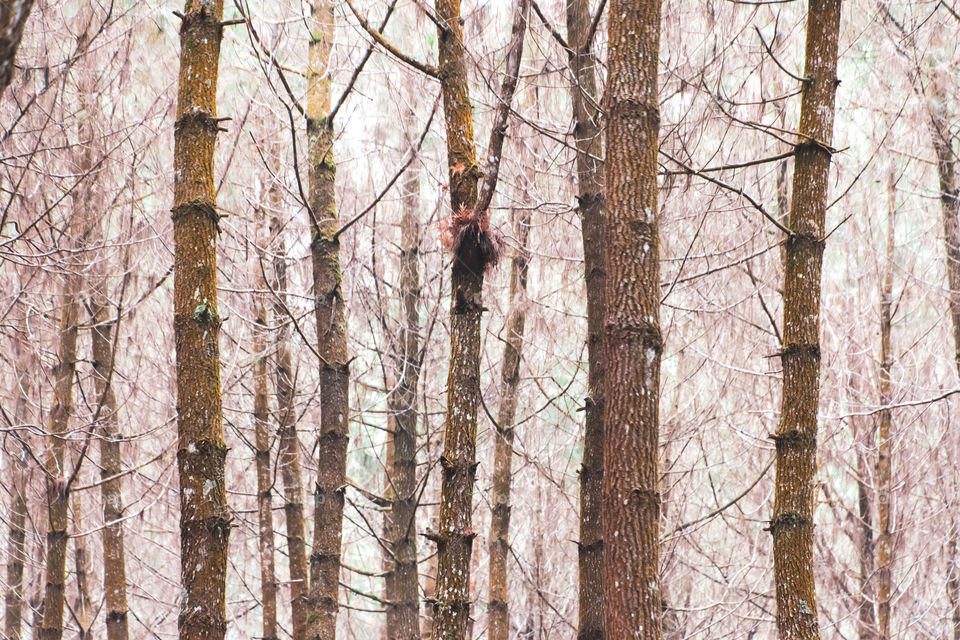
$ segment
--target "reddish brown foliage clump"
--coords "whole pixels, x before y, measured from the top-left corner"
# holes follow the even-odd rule
[[[438,226],[442,246],[472,268],[484,271],[495,265],[501,257],[503,246],[502,234],[495,227],[491,227],[487,211],[479,211],[462,206],[452,216],[439,222]]]

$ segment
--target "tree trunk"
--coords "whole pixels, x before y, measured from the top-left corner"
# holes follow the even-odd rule
[[[602,485],[603,569],[605,624],[605,637],[614,640],[633,638],[658,640],[662,637],[659,565],[659,529],[660,507],[658,449],[659,431],[658,404],[662,339],[659,324],[660,289],[657,170],[659,116],[657,84],[661,8],[659,0],[640,3],[616,0],[610,5],[608,66],[609,76],[605,107],[607,116],[606,189],[608,216],[604,239],[606,270],[604,352],[605,381],[604,466]]]
[[[526,297],[529,257],[530,207],[515,210],[518,250],[511,263],[510,280],[510,298],[500,385],[500,404],[497,418],[493,472],[492,512],[489,539],[489,611],[488,636],[489,640],[508,640],[510,635],[507,582],[507,574],[509,543],[510,507],[514,429],[527,302]],[[529,205],[529,198],[524,198],[523,205]]]
[[[112,383],[115,364],[114,345],[116,318],[110,315],[106,278],[102,278],[92,295],[92,354],[96,397],[101,405],[97,408],[100,454],[101,495],[104,526],[102,531],[104,591],[108,640],[127,640],[128,634],[125,551],[123,527],[124,507],[121,478],[122,471],[121,444],[122,437],[119,430],[116,398]]]
[[[10,493],[9,514],[9,531],[7,551],[7,574],[5,600],[4,638],[8,640],[20,640],[23,636],[24,572],[27,511],[28,507],[26,490],[28,477],[27,468],[27,450],[25,444],[19,440],[26,434],[7,440],[15,443],[15,450],[5,452],[10,460],[8,485]],[[14,420],[21,425],[29,422],[27,410],[32,387],[32,374],[31,359],[24,346],[27,333],[27,323],[25,315],[20,321],[20,336],[13,341],[13,350],[17,388],[13,412]]]
[[[24,28],[35,0],[9,0],[0,5],[0,98],[10,82],[13,74],[15,57],[20,44]]]
[[[438,31],[439,73],[443,98],[448,160],[448,176],[451,199],[450,246],[454,254],[451,276],[450,348],[442,471],[441,498],[438,531],[432,536],[437,545],[438,561],[432,637],[436,640],[462,640],[467,637],[470,620],[470,565],[474,534],[472,527],[472,499],[475,481],[477,416],[480,399],[480,336],[484,271],[498,258],[498,239],[489,228],[489,206],[495,191],[510,108],[517,84],[526,26],[527,0],[516,0],[504,78],[485,157],[487,161],[482,187],[478,188],[481,175],[474,147],[473,116],[468,87],[467,54],[463,40],[460,0],[437,0]]]
[[[278,240],[274,261],[277,295],[274,305],[274,322],[282,327],[278,332],[276,348],[275,377],[278,407],[277,411],[278,433],[278,466],[282,477],[291,598],[292,640],[306,640],[306,613],[308,585],[306,550],[303,511],[303,493],[301,471],[299,460],[299,442],[296,429],[295,388],[292,372],[292,360],[289,345],[289,329],[285,324],[288,318],[285,312],[287,282],[286,271],[286,247],[281,235],[282,224],[278,216],[271,220],[272,235]]]
[[[388,461],[388,494],[391,504],[387,513],[388,577],[386,628],[388,640],[410,640],[419,638],[419,611],[416,509],[418,502],[416,464],[418,412],[417,398],[420,370],[420,323],[419,316],[420,294],[419,248],[420,240],[419,203],[419,172],[412,165],[407,171],[402,184],[403,210],[401,222],[400,263],[400,295],[403,314],[398,340],[398,351],[396,355],[395,390],[389,396],[391,427],[389,447],[393,452]],[[414,124],[415,118],[412,110],[406,117],[408,127]]]
[[[216,272],[216,244],[219,218],[214,185],[214,153],[219,124],[216,111],[216,95],[222,27],[223,0],[186,1],[180,30],[181,48],[179,84],[174,143],[174,196],[173,217],[175,251],[174,320],[176,349],[178,418],[178,462],[180,494],[181,599],[178,623],[181,640],[223,639],[226,630],[225,585],[230,520],[227,510],[224,469],[227,450],[223,435],[218,336],[221,322],[218,312]]]
[[[957,176],[957,157],[952,145],[952,137],[946,112],[947,102],[935,79],[927,85],[931,93],[927,101],[934,149],[936,153],[945,240],[946,266],[949,291],[949,306],[954,338],[954,355],[958,374],[960,378],[960,183]],[[960,570],[958,566],[956,526],[951,526],[948,544],[948,570],[947,589],[952,608],[954,640],[960,640]]]
[[[255,291],[254,298],[254,322],[252,346],[255,357],[253,367],[255,446],[255,462],[257,479],[258,513],[258,537],[261,577],[262,626],[264,640],[277,640],[277,588],[274,557],[275,553],[272,500],[273,482],[271,470],[271,439],[269,429],[269,394],[266,353],[267,345],[267,328],[266,306],[264,298],[267,287],[264,272],[266,268],[263,248],[266,243],[266,225],[262,209],[258,209],[255,215],[256,260],[253,266]]]
[[[74,564],[77,592],[72,611],[73,616],[79,627],[78,637],[82,640],[90,637],[92,607],[89,584],[89,572],[90,562],[85,537],[74,537],[73,541],[74,551]],[[70,505],[71,517],[74,532],[83,531],[83,508],[82,493],[74,495]],[[80,464],[79,458],[76,464]]]
[[[346,457],[349,435],[349,361],[340,258],[339,223],[335,197],[335,167],[333,149],[333,122],[329,119],[331,74],[329,68],[335,22],[333,4],[327,0],[312,0],[307,82],[307,133],[309,148],[309,204],[313,224],[311,248],[320,374],[321,419],[317,448],[319,465],[315,492],[313,549],[310,558],[310,578],[306,635],[311,639],[334,640],[336,633],[339,586]]]
[[[837,83],[837,57],[841,0],[810,0],[807,27],[805,72],[799,133],[801,140],[796,147],[792,202],[788,218],[789,235],[786,239],[784,289],[784,343],[782,347],[783,385],[780,423],[775,438],[777,456],[774,513],[769,527],[773,537],[774,573],[777,607],[777,625],[781,639],[807,640],[820,637],[813,570],[813,540],[820,361],[819,326],[822,259],[823,255],[835,94]]]
[[[892,581],[891,569],[892,557],[891,524],[891,446],[890,442],[892,414],[890,408],[880,410],[877,440],[878,455],[876,468],[877,486],[878,535],[876,551],[877,565],[877,608],[879,640],[890,640]],[[895,205],[895,185],[891,176],[887,222],[886,262],[882,285],[880,311],[881,347],[879,381],[881,405],[889,405],[892,401],[891,368],[892,364],[891,339],[893,258],[895,243],[894,227]]]
[[[64,280],[59,334],[58,361],[55,370],[54,402],[50,415],[50,441],[47,449],[46,470],[46,490],[48,513],[48,524],[46,554],[44,609],[39,640],[60,640],[63,634],[66,560],[68,535],[69,481],[65,453],[68,422],[73,408],[73,381],[76,370],[78,319],[78,291],[79,277],[69,271]]]
[[[601,508],[601,490],[603,467],[604,384],[603,339],[605,273],[603,249],[603,193],[602,140],[596,106],[596,60],[590,43],[586,41],[592,23],[588,0],[571,0],[567,5],[566,19],[569,44],[574,49],[569,61],[575,82],[572,91],[576,156],[578,203],[582,234],[587,314],[588,394],[585,401],[584,450],[580,474],[580,524],[578,553],[579,593],[578,640],[604,640]]]

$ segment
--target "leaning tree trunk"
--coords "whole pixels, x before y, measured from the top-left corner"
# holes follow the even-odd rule
[[[9,439],[10,442],[16,443],[14,451],[6,451],[10,460],[8,485],[10,496],[8,523],[9,529],[7,552],[7,590],[4,597],[5,605],[4,636],[7,640],[20,640],[23,636],[24,568],[26,557],[26,526],[28,505],[27,498],[27,448],[23,440],[25,433]],[[14,419],[19,426],[28,423],[28,406],[32,388],[32,361],[25,347],[27,331],[27,320],[25,314],[20,321],[19,334],[13,341],[13,351],[17,387],[13,413]]]
[[[267,287],[265,276],[264,247],[266,240],[266,226],[263,210],[258,208],[255,215],[256,258],[253,265],[254,295],[254,321],[252,345],[255,359],[253,364],[254,416],[254,439],[258,513],[258,541],[260,561],[261,583],[262,631],[264,640],[277,640],[277,587],[274,558],[275,554],[272,500],[273,484],[271,464],[271,440],[269,428],[269,393],[266,352],[267,348],[267,312],[264,298]]]
[[[489,608],[488,639],[493,640],[508,640],[510,636],[507,581],[509,543],[510,507],[514,429],[527,302],[526,295],[529,258],[528,242],[530,227],[530,206],[515,211],[518,248],[511,264],[510,277],[510,299],[500,385],[500,404],[497,418],[493,473],[492,512],[489,539]],[[528,199],[524,199],[523,204],[528,205]]]
[[[313,548],[310,558],[310,578],[306,635],[310,639],[333,640],[336,635],[341,557],[342,527],[349,417],[349,360],[340,257],[339,223],[335,197],[336,170],[333,151],[333,121],[329,118],[331,88],[330,57],[334,35],[334,6],[329,0],[314,0],[311,4],[311,29],[308,55],[307,92],[307,129],[309,161],[309,208],[313,226],[311,248],[314,284],[314,298],[320,366],[320,394],[321,414],[318,441],[318,471],[315,491]]]
[[[392,454],[388,461],[388,494],[391,504],[386,516],[388,558],[386,631],[388,640],[413,640],[419,638],[419,611],[416,509],[418,502],[416,464],[418,412],[417,398],[420,370],[420,282],[419,259],[420,230],[419,211],[419,187],[420,173],[412,165],[406,172],[402,186],[402,206],[399,277],[402,314],[396,355],[395,389],[388,398],[391,422],[390,447]],[[409,129],[416,120],[412,109],[405,118]]]
[[[85,640],[90,637],[92,606],[89,582],[89,574],[90,562],[85,537],[73,537],[75,583],[77,591],[72,610],[72,615],[79,628],[78,639]],[[71,501],[70,508],[73,531],[83,531],[83,505],[82,494],[76,493]],[[81,463],[78,455],[77,464]]]
[[[117,319],[110,314],[106,278],[102,278],[93,292],[91,301],[93,326],[91,336],[95,391],[100,404],[97,410],[100,453],[101,496],[104,525],[102,532],[103,558],[103,578],[107,634],[108,640],[127,640],[128,634],[125,553],[123,530],[124,507],[121,480],[122,471],[121,444],[122,437],[119,429],[116,396],[113,387],[113,373],[115,365],[114,340]]]
[[[180,498],[181,601],[178,624],[181,640],[223,639],[226,630],[225,581],[230,524],[224,478],[226,447],[223,434],[218,340],[221,321],[218,313],[216,247],[219,220],[214,183],[214,154],[218,127],[216,96],[222,27],[223,0],[186,1],[180,32],[181,46],[179,87],[174,140],[174,314],[178,423],[178,459]]]
[[[890,408],[880,410],[877,434],[877,447],[878,451],[876,467],[877,491],[878,532],[876,550],[877,576],[877,620],[880,640],[890,640],[892,586],[891,491],[891,434],[892,412]],[[881,292],[880,311],[881,347],[879,379],[880,401],[886,408],[892,401],[891,369],[892,365],[891,338],[893,258],[895,237],[894,232],[895,197],[894,184],[891,177],[887,223],[886,259]]]
[[[292,359],[289,346],[289,329],[286,325],[288,318],[285,311],[287,282],[286,271],[286,248],[282,235],[280,218],[275,216],[271,221],[272,235],[278,240],[274,263],[277,293],[274,304],[274,322],[280,326],[277,336],[275,362],[275,383],[277,395],[278,465],[282,479],[291,599],[291,633],[293,640],[306,640],[306,630],[308,581],[303,509],[303,492],[301,471],[299,459],[299,442],[296,429],[295,388],[292,371]]]
[[[608,85],[604,102],[607,121],[605,162],[607,217],[604,240],[606,269],[604,341],[605,392],[604,453],[602,489],[603,565],[605,637],[613,640],[640,639],[659,640],[662,636],[659,564],[659,529],[660,507],[658,449],[660,361],[663,347],[659,321],[660,286],[657,169],[659,117],[657,81],[661,8],[660,0],[637,3],[626,0],[613,0],[609,12]]]
[[[836,84],[841,0],[810,0],[807,25],[805,74],[799,133],[801,141],[796,145],[792,203],[788,217],[785,259],[783,343],[782,347],[783,385],[780,423],[775,436],[777,463],[774,512],[769,528],[772,534],[778,630],[781,638],[807,640],[820,637],[813,570],[813,542],[820,361],[819,325],[822,259],[823,254]]]
[[[438,530],[432,536],[437,545],[438,562],[432,637],[436,640],[464,640],[470,624],[470,580],[473,539],[472,522],[472,499],[475,481],[477,416],[480,402],[480,336],[484,271],[498,259],[499,239],[489,227],[489,207],[497,185],[500,162],[512,100],[517,86],[526,25],[528,0],[516,0],[505,73],[487,149],[485,171],[481,172],[475,156],[472,109],[468,88],[467,57],[462,30],[460,0],[437,0],[439,57],[438,72],[443,98],[452,214],[445,232],[447,245],[454,254],[451,276],[450,361],[448,371],[444,445]],[[478,190],[481,174],[484,182]]]
[[[588,395],[585,401],[583,455],[580,471],[580,522],[578,551],[579,603],[578,640],[602,640],[604,636],[601,509],[601,489],[603,469],[603,449],[604,395],[603,330],[605,278],[603,248],[603,192],[602,141],[596,106],[596,61],[590,42],[586,41],[592,23],[588,0],[571,0],[567,5],[566,19],[569,44],[573,50],[569,58],[575,83],[572,88],[577,177],[577,198],[582,234],[587,321]]]
[[[14,69],[14,60],[19,47],[25,25],[30,14],[34,0],[7,0],[0,5],[0,98],[10,83]]]
[[[947,102],[935,79],[929,85],[930,93],[927,103],[934,149],[936,154],[945,240],[946,268],[949,288],[949,307],[954,339],[954,355],[957,371],[960,378],[960,181],[957,174],[957,157],[952,144],[952,136],[946,111]],[[957,530],[953,525],[950,530],[947,554],[948,567],[947,590],[952,609],[954,640],[960,640],[960,568],[957,553]]]

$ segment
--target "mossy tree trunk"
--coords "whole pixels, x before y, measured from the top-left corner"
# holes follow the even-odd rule
[[[214,182],[214,156],[218,127],[216,96],[222,28],[223,0],[186,1],[180,30],[181,52],[174,144],[174,314],[178,423],[178,461],[180,496],[181,603],[178,624],[181,640],[222,640],[226,631],[225,582],[230,521],[227,509],[224,470],[227,449],[224,442],[220,383],[219,336],[221,320],[218,313],[216,244],[219,231]]]
[[[825,216],[827,204],[837,73],[840,0],[810,0],[807,22],[806,55],[799,133],[800,140],[796,147],[791,206],[788,217],[785,259],[783,343],[782,347],[783,385],[779,426],[774,437],[777,455],[774,510],[770,525],[773,541],[774,567],[779,637],[806,640],[820,638],[813,568],[813,537],[816,484],[817,416],[819,400],[820,353],[819,330],[822,261],[825,238]]]
[[[659,401],[660,361],[663,347],[659,323],[660,289],[657,165],[659,114],[657,82],[661,11],[660,0],[640,2],[614,0],[609,9],[608,85],[604,103],[607,118],[605,172],[607,219],[604,238],[606,279],[605,283],[604,362],[605,408],[602,494],[603,578],[605,637],[614,640],[660,640],[662,633],[659,564]]]
[[[335,638],[339,599],[342,529],[349,417],[349,383],[347,333],[340,255],[339,222],[335,196],[336,171],[333,148],[333,123],[330,118],[331,90],[330,56],[333,43],[335,22],[333,3],[326,0],[314,0],[311,4],[307,81],[307,124],[309,176],[308,204],[312,218],[311,252],[313,269],[315,311],[317,330],[317,350],[320,357],[320,394],[321,414],[317,448],[318,456],[318,472],[314,498],[314,536],[311,556],[307,620],[307,636],[310,640]]]

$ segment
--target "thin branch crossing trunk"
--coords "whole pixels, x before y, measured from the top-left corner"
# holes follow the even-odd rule
[[[783,386],[779,427],[774,437],[777,458],[774,509],[769,528],[772,532],[778,632],[781,638],[808,640],[820,638],[813,567],[813,540],[820,363],[819,331],[822,263],[834,117],[841,0],[810,0],[807,22],[806,55],[799,133],[801,138],[796,148],[791,207],[788,217],[789,234],[785,241],[784,312],[782,352]]]

